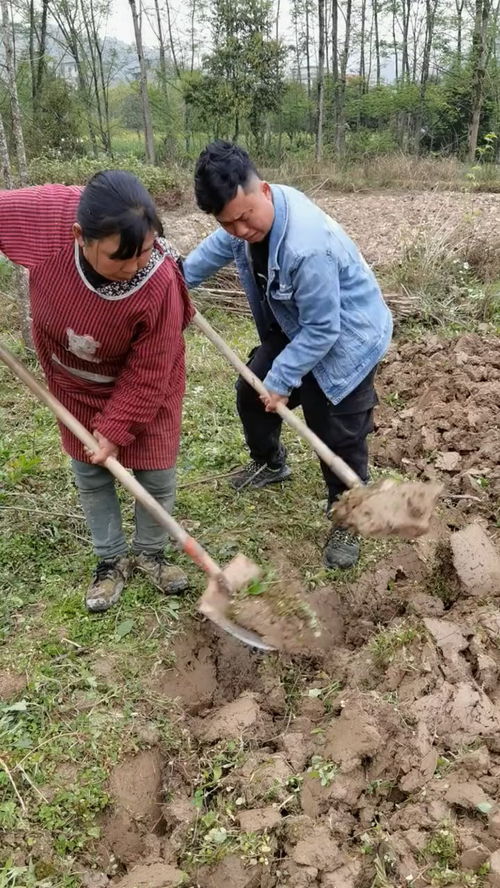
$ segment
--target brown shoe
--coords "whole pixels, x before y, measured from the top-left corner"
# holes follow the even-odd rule
[[[118,557],[101,560],[96,567],[91,584],[86,594],[85,601],[87,609],[92,612],[104,612],[118,602],[125,584],[131,573],[130,559],[126,556],[116,556]]]
[[[146,553],[140,553],[134,556],[134,565],[135,569],[145,574],[156,587],[165,594],[179,594],[185,591],[188,587],[188,580],[186,574],[179,568],[169,563],[162,552],[152,554]]]

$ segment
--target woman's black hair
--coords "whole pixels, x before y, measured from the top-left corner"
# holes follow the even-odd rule
[[[99,240],[115,234],[121,235],[119,247],[112,256],[113,259],[129,259],[140,254],[146,237],[152,231],[163,236],[163,228],[152,197],[142,184],[132,173],[121,170],[108,170],[96,173],[89,181],[82,194],[77,213],[77,220],[82,230],[82,235],[85,241]]]
[[[240,186],[245,190],[251,181],[259,175],[254,164],[245,150],[236,144],[222,140],[216,140],[208,145],[201,153],[196,164],[194,181],[197,204],[202,211],[216,216],[220,214],[225,205],[235,197]]]

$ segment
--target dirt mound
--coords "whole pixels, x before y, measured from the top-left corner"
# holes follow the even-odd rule
[[[206,707],[211,703],[217,688],[216,665],[206,635],[201,629],[191,629],[188,633],[177,638],[172,646],[173,664],[168,667],[160,664],[153,672],[150,685],[154,692],[161,696],[180,700],[188,711],[195,712]]]
[[[7,701],[22,693],[27,685],[27,679],[25,675],[13,672],[9,671],[0,671],[0,701]]]
[[[403,544],[353,582],[318,589],[308,594],[283,596],[283,585],[275,584],[275,595],[240,599],[238,606],[252,602],[252,629],[282,632],[289,653],[266,655],[248,649],[208,625],[194,622],[175,643],[175,665],[160,664],[152,679],[157,693],[177,698],[171,709],[182,726],[184,742],[168,760],[159,746],[129,757],[114,769],[108,787],[115,803],[104,824],[98,863],[118,888],[144,885],[168,888],[183,883],[204,888],[371,888],[379,885],[424,887],[442,884],[482,886],[486,866],[495,874],[500,838],[500,725],[500,611],[495,581],[500,557],[493,537],[477,522],[455,532],[447,511],[418,542]],[[286,608],[277,621],[265,610],[279,603]]]
[[[103,826],[103,849],[112,853],[121,864],[129,865],[139,861],[146,851],[146,837],[158,828],[162,820],[162,811],[161,807],[163,762],[159,748],[143,751],[126,758],[113,769],[109,783],[110,794],[113,800],[113,809],[105,819]]]
[[[377,433],[373,440],[372,451],[374,462],[381,467],[399,467],[405,472],[445,483],[446,490],[459,512],[482,511],[489,517],[493,517],[500,494],[500,468],[498,460],[500,449],[500,354],[497,339],[470,334],[448,341],[435,337],[394,346],[380,369],[378,380],[381,402],[377,415]]]

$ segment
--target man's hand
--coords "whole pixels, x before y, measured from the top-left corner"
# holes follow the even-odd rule
[[[270,391],[267,395],[260,395],[260,399],[265,406],[266,412],[276,412],[278,405],[286,406],[290,397],[282,395],[275,392]]]
[[[97,431],[95,431],[94,436],[99,445],[99,451],[94,452],[85,447],[86,452],[90,457],[91,464],[102,465],[108,457],[118,457],[119,447],[107,439]]]

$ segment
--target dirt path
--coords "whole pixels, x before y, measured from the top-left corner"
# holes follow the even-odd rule
[[[442,232],[444,228],[449,231],[463,226],[486,237],[497,237],[500,226],[500,194],[465,194],[457,192],[425,192],[404,193],[335,194],[322,191],[312,195],[314,200],[341,223],[352,238],[357,242],[368,261],[377,266],[390,264],[400,255],[402,244],[411,240],[419,229]],[[216,227],[211,219],[196,209],[193,203],[189,203],[180,208],[162,214],[167,237],[171,237],[180,251],[185,254]]]

